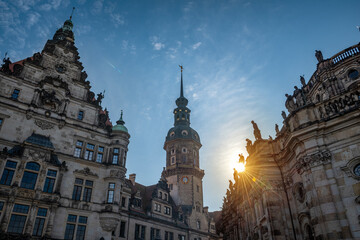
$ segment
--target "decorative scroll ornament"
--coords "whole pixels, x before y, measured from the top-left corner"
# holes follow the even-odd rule
[[[51,129],[54,128],[54,124],[51,123],[46,121],[40,120],[36,119],[38,120],[35,120],[35,124],[43,130]]]

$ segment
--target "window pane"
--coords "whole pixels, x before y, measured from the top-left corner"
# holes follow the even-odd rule
[[[68,217],[67,221],[69,222],[73,222],[76,223],[77,217],[78,216],[74,215],[69,214]]]
[[[81,153],[81,148],[75,148],[74,157],[80,157]]]
[[[118,152],[119,154],[119,148],[114,148],[113,153],[117,154]]]
[[[103,158],[103,154],[102,153],[98,153],[97,156],[96,162],[97,162],[101,163]]]
[[[82,185],[83,183],[83,179],[76,178],[75,180],[75,184]]]
[[[87,144],[87,149],[89,149],[94,150],[95,146],[96,145],[91,144]]]
[[[113,202],[114,192],[113,190],[109,190],[108,193],[108,203],[112,203]]]
[[[67,240],[72,240],[73,238],[75,227],[76,226],[72,224],[68,224],[67,223],[66,228],[64,239]]]
[[[39,174],[25,171],[24,173],[20,187],[30,189],[34,189],[36,184],[37,176]]]
[[[22,233],[23,231],[24,226],[26,221],[26,216],[16,215],[17,214],[12,214],[11,217],[8,227],[8,229],[7,231],[11,233]]]
[[[93,181],[87,180],[86,179],[85,185],[88,186],[93,186]]]
[[[109,183],[109,187],[110,189],[114,189],[115,187],[115,183]]]
[[[8,161],[7,160],[6,165],[5,167],[10,168],[14,168],[15,170],[17,163],[18,162]]]
[[[87,219],[89,219],[85,216],[79,216],[79,223],[87,224],[85,223],[87,223]]]
[[[82,187],[80,186],[74,186],[73,194],[72,199],[75,200],[80,200],[82,189]]]
[[[48,170],[47,175],[47,176],[56,177],[57,173],[57,171],[52,170]]]
[[[10,185],[14,174],[14,170],[12,170],[4,169],[4,171],[2,177],[0,181],[0,184],[9,185]]]
[[[84,240],[85,238],[85,234],[86,226],[80,225],[78,225],[76,235],[76,240]]]
[[[83,142],[81,141],[77,141],[76,145],[82,147],[83,146]]]
[[[84,112],[83,111],[79,111],[78,114],[78,119],[81,120],[83,119]]]
[[[39,208],[38,211],[37,216],[41,216],[46,217],[47,213],[47,209],[45,208]]]
[[[98,152],[104,152],[104,147],[100,147],[99,145],[98,150]]]
[[[14,212],[27,214],[29,209],[29,206],[25,205],[18,204],[14,204],[13,211]]]
[[[121,220],[120,231],[120,235],[119,236],[123,238],[125,237],[125,232],[126,222],[122,221]]]
[[[113,159],[112,163],[114,164],[118,164],[118,157],[120,156],[116,155],[113,155]]]
[[[31,235],[36,236],[41,236],[42,234],[43,229],[45,220],[44,218],[36,218],[36,220],[34,225],[33,234]]]
[[[26,165],[26,169],[37,171],[39,171],[40,167],[40,165],[36,163],[32,162],[28,162]]]
[[[91,200],[92,189],[90,188],[85,188],[84,190],[83,201],[90,202]]]
[[[0,202],[0,211],[2,211],[4,204],[4,202]]]
[[[52,193],[53,192],[54,182],[55,184],[55,179],[51,178],[46,178],[46,179],[43,191],[48,193]]]

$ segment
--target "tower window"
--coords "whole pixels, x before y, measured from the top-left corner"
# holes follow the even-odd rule
[[[119,148],[115,148],[114,147],[113,152],[112,164],[118,164],[119,158]]]
[[[7,231],[10,233],[18,233],[22,234],[24,232],[23,231],[29,210],[29,206],[27,205],[15,204],[13,208],[13,213],[11,216]]]
[[[177,157],[173,156],[171,158],[171,165],[175,164],[176,160],[176,158]]]
[[[96,162],[101,163],[103,159],[104,147],[99,146],[98,148]]]
[[[107,188],[109,188],[108,193],[108,203],[113,203],[114,201],[114,195],[115,187],[115,183],[109,183],[109,187]]]
[[[44,187],[43,192],[52,193],[53,191],[54,186],[56,178],[57,172],[58,171],[52,170],[49,169],[47,173],[47,177],[46,178]]]
[[[33,236],[41,236],[42,234],[45,221],[45,220],[47,213],[47,209],[45,208],[38,208],[37,216],[35,222],[33,230]]]
[[[195,223],[197,223],[197,229],[201,229],[201,222],[199,220]]]
[[[200,188],[198,184],[197,187],[197,192],[200,192]]]
[[[78,113],[77,119],[79,120],[83,120],[84,115],[84,111],[81,111],[81,109]]]
[[[183,153],[187,153],[187,148],[183,147],[182,150]]]
[[[187,136],[188,134],[189,133],[185,130],[184,129],[181,133],[183,136]]]
[[[74,157],[75,157],[79,158],[81,155],[81,154],[83,143],[82,141],[77,141],[76,143],[76,147],[74,153]]]
[[[14,89],[12,94],[11,97],[13,100],[17,100],[19,96],[20,90],[16,89]]]

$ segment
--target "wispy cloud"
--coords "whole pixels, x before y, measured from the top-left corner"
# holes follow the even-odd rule
[[[117,27],[121,25],[124,25],[125,24],[125,20],[123,16],[119,14],[112,14],[110,15],[112,20],[112,21],[116,28]]]
[[[202,44],[202,42],[199,42],[195,43],[193,46],[192,44],[192,49],[195,50],[199,48]]]
[[[152,36],[150,39],[151,43],[153,47],[153,49],[158,51],[164,48],[165,48],[165,44],[160,41],[159,37],[155,36]]]
[[[31,27],[39,21],[41,15],[40,14],[36,12],[33,12],[28,14],[27,23],[27,27],[29,28]]]
[[[93,13],[91,14],[97,14],[101,13],[101,12],[103,8],[103,6],[104,0],[98,0],[94,2],[93,7],[91,12]]]
[[[39,9],[45,11],[49,11],[53,9],[56,10],[59,8],[62,2],[62,0],[50,0],[52,1],[48,1],[48,3],[43,4],[39,6]]]

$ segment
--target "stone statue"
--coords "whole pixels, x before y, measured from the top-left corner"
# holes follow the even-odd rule
[[[286,114],[283,110],[281,114],[284,120],[286,119]]]
[[[296,109],[296,106],[293,99],[293,96],[286,94],[285,95],[287,99],[285,103],[285,106],[290,113]]]
[[[323,56],[321,51],[319,50],[315,50],[315,56],[317,59],[319,63],[323,61]]]
[[[303,74],[301,77],[300,75],[300,81],[303,87],[307,86],[306,85],[305,79]]]
[[[1,71],[3,71],[5,73],[9,74],[11,73],[10,66],[10,64],[13,62],[11,62],[9,57],[7,57],[7,53],[5,53],[5,57],[3,59],[3,64],[1,66]]]
[[[252,153],[252,141],[250,139],[246,139],[247,144],[246,147],[247,152],[250,154]]]
[[[276,134],[277,135],[280,133],[278,124],[275,124],[275,128]]]
[[[297,86],[294,86],[294,90],[295,89],[293,94],[294,98],[295,96],[297,107],[300,107],[304,105],[305,103],[305,99],[304,99],[302,91],[300,89],[299,90]]]
[[[96,105],[101,105],[102,100],[104,97],[105,91],[105,89],[103,93],[101,93],[97,94],[98,98],[97,96],[96,102],[95,100]]]
[[[84,82],[88,76],[86,72],[87,71],[83,71],[82,73],[81,71],[80,81]]]
[[[255,137],[255,140],[260,140],[262,139],[260,130],[259,129],[256,123],[252,120],[251,122],[253,126],[254,130],[253,132]]]
[[[272,141],[273,139],[271,135],[269,135],[269,140]]]

